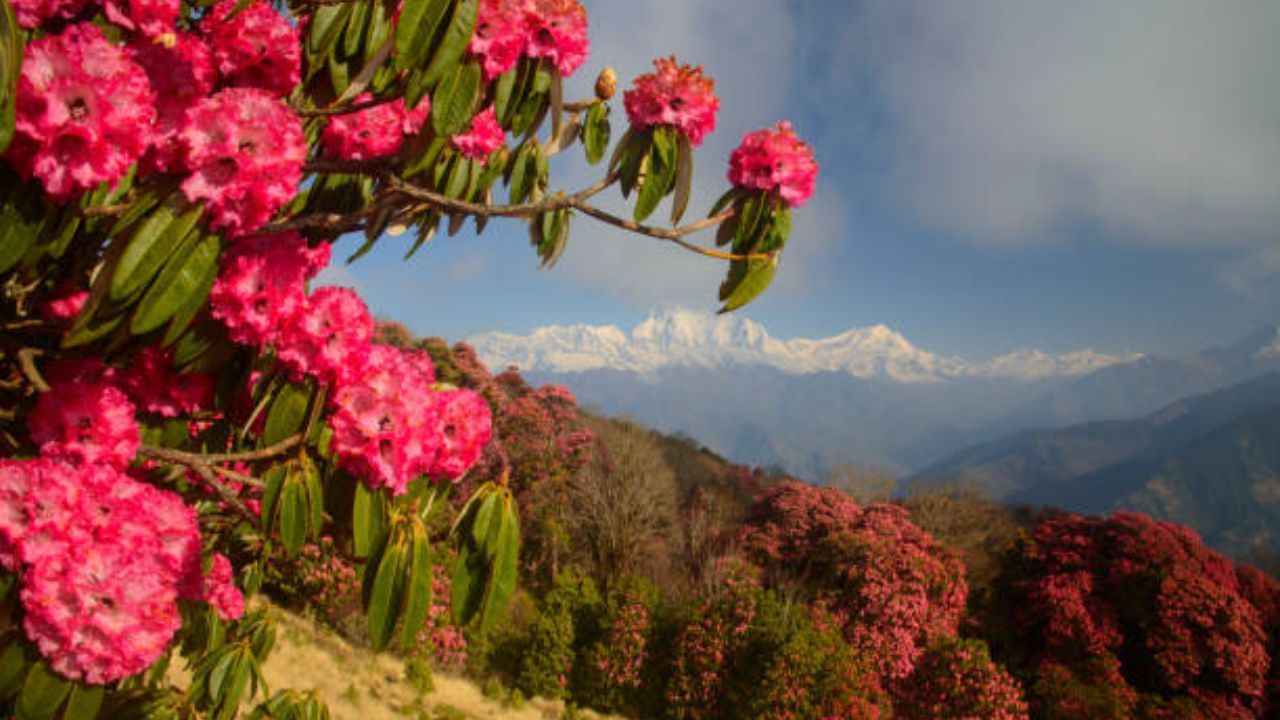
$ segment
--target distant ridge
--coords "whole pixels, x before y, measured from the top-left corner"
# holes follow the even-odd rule
[[[1108,355],[1088,349],[1057,355],[1029,348],[982,361],[940,355],[916,347],[899,333],[882,324],[849,330],[828,338],[777,340],[760,324],[740,316],[713,316],[679,308],[652,313],[628,333],[615,326],[552,326],[537,329],[527,335],[487,333],[469,339],[481,358],[492,367],[517,366],[525,371],[561,373],[608,369],[645,373],[667,368],[715,368],[735,366],[768,366],[789,374],[841,372],[860,379],[883,379],[903,383],[927,383],[963,378],[999,378],[1023,380],[1081,376],[1102,368],[1141,360],[1142,355]]]

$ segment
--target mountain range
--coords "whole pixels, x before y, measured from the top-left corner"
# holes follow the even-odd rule
[[[660,430],[687,434],[735,462],[781,467],[798,476],[820,482],[832,466],[850,462],[908,476],[977,444],[1035,429],[1056,429],[1085,421],[1138,419],[1184,397],[1209,392],[1280,370],[1280,329],[1266,327],[1232,344],[1181,357],[1110,355],[1089,350],[1057,355],[1030,349],[983,361],[930,353],[884,325],[853,329],[828,338],[776,339],[761,324],[739,317],[714,317],[678,310],[652,314],[628,333],[615,326],[546,327],[523,336],[491,333],[469,339],[489,367],[517,366],[534,381],[565,383],[587,405],[606,413],[627,415]]]

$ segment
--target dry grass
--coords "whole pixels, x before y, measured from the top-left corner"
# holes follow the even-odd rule
[[[464,678],[437,672],[434,676],[434,690],[422,694],[406,680],[404,661],[390,654],[376,654],[364,648],[354,646],[310,621],[272,606],[271,611],[277,623],[277,643],[262,671],[271,689],[291,688],[316,690],[328,704],[334,720],[479,720],[493,718],[517,720],[541,720],[563,717],[566,711],[562,702],[536,698],[520,703],[521,707],[512,707],[486,696],[476,684]],[[603,715],[580,711],[579,717],[600,719]],[[174,675],[175,683],[184,684],[186,678]]]

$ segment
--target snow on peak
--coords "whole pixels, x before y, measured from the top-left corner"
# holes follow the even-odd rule
[[[843,372],[863,379],[880,378],[907,383],[934,382],[961,377],[1002,377],[1027,380],[1047,377],[1082,375],[1108,365],[1136,360],[1136,355],[1112,356],[1086,350],[1056,356],[1037,350],[1021,350],[986,361],[973,362],[962,358],[942,356],[917,348],[901,334],[882,324],[849,330],[829,338],[780,340],[772,337],[762,325],[737,315],[713,316],[680,308],[652,313],[628,333],[615,326],[549,326],[523,336],[501,333],[485,333],[469,340],[483,361],[496,369],[512,365],[528,371],[569,372],[609,368],[643,373],[669,367],[725,367],[735,365],[766,365],[788,373]]]

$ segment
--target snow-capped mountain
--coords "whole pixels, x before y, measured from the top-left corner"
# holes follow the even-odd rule
[[[886,325],[856,328],[828,338],[783,340],[772,337],[762,325],[739,316],[712,316],[687,310],[676,309],[653,313],[628,333],[615,326],[552,326],[537,329],[525,336],[490,332],[470,339],[482,359],[492,367],[516,366],[526,371],[559,373],[606,369],[645,373],[666,368],[711,368],[741,366],[767,366],[789,374],[842,372],[861,379],[886,379],[903,383],[926,383],[958,378],[1002,378],[1022,380],[1081,376],[1101,368],[1140,359],[1141,355],[1114,356],[1086,350],[1059,355],[1028,349],[981,361],[936,354],[919,348]]]

